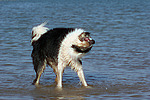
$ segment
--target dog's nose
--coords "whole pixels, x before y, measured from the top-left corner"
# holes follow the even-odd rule
[[[91,40],[90,43],[91,44],[95,44],[95,40]]]

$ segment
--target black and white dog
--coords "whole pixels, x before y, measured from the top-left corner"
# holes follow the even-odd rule
[[[36,77],[34,81],[33,80],[33,84],[38,85],[41,75],[43,72],[47,64],[52,67],[55,74],[56,74],[56,78],[55,80],[57,84],[57,87],[62,87],[62,78],[65,66],[69,66],[76,71],[78,75],[80,80],[85,87],[88,86],[86,81],[85,80],[84,74],[82,68],[82,64],[81,57],[85,55],[86,53],[90,51],[92,47],[95,42],[90,36],[90,33],[83,30],[84,29],[76,28],[55,28],[50,30],[46,27],[43,26],[47,23],[42,23],[42,24],[32,28],[32,38],[31,43],[33,47],[33,50],[31,56],[32,56],[34,68],[36,73]]]

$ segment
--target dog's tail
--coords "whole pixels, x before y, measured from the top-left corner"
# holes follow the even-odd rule
[[[47,21],[39,25],[32,28],[32,36],[31,45],[33,41],[37,41],[41,36],[42,34],[46,33],[49,29],[47,27],[43,27],[47,24]]]

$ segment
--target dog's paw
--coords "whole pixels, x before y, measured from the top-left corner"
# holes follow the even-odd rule
[[[92,86],[85,86],[85,88],[90,89],[92,89]]]
[[[55,90],[60,91],[64,90],[62,88],[62,87],[57,86],[56,85]]]

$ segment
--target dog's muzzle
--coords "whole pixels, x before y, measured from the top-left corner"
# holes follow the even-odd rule
[[[75,45],[72,45],[72,49],[73,47],[75,51],[79,53],[86,53],[90,51],[93,45],[94,43],[95,45],[95,40],[91,40],[88,42],[90,46],[86,47],[79,46]]]
[[[90,40],[89,43],[91,45],[95,44],[95,40]]]

